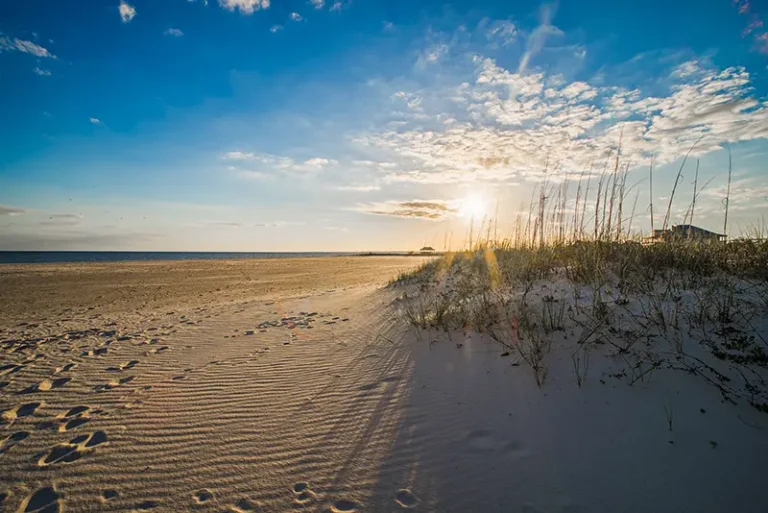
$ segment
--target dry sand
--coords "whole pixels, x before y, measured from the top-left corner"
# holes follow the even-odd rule
[[[722,403],[717,393],[684,376],[631,388],[592,379],[579,389],[567,371],[571,360],[554,358],[546,387],[536,388],[529,372],[479,334],[416,334],[398,319],[399,291],[381,286],[400,270],[418,265],[418,259],[367,257],[220,262],[146,263],[0,267],[0,338],[3,350],[0,366],[0,487],[2,511],[275,511],[488,511],[533,513],[765,511],[761,485],[768,459],[768,428],[762,413]],[[661,400],[675,408],[674,431],[668,429]]]

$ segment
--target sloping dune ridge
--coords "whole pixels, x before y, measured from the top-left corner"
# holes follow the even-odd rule
[[[675,422],[669,429],[652,387],[576,386],[553,371],[548,386],[538,389],[527,372],[502,355],[499,347],[472,333],[437,344],[399,320],[400,291],[384,285],[399,272],[419,265],[421,259],[365,257],[232,262],[145,263],[97,265],[11,266],[0,270],[0,338],[3,350],[0,366],[0,510],[13,512],[126,511],[502,511],[575,513],[593,511],[722,511],[728,505],[741,512],[765,512],[760,484],[768,459],[768,424],[760,412],[721,403],[715,391],[690,391],[698,382],[676,382]]]

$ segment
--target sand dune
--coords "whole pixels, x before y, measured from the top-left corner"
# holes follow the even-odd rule
[[[406,259],[322,259],[244,264],[260,288],[242,284],[237,265],[214,271],[216,263],[197,263],[177,272],[171,264],[128,264],[124,274],[108,266],[14,267],[0,276],[3,293],[0,447],[0,507],[5,511],[427,511],[595,512],[600,511],[719,511],[728,503],[742,512],[764,512],[759,483],[768,459],[768,438],[762,413],[721,403],[715,390],[697,394],[695,404],[677,399],[675,432],[669,433],[652,386],[632,388],[594,383],[579,389],[554,366],[547,387],[537,388],[529,374],[482,336],[470,333],[434,344],[428,333],[417,334],[398,319],[399,290],[381,287],[391,275],[418,262]],[[269,266],[285,266],[285,278],[259,276]],[[126,295],[114,302],[96,300],[111,291]],[[42,275],[49,281],[38,290],[31,289]],[[158,292],[147,286],[165,280]],[[103,277],[109,272],[114,277],[105,287]],[[29,321],[19,320],[27,307]]]

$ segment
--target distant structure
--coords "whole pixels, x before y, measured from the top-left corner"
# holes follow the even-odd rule
[[[435,253],[435,249],[431,247],[427,246],[421,248],[419,252],[420,252],[421,255],[434,255]]]
[[[712,242],[718,242],[725,241],[726,235],[716,233],[693,225],[684,224],[675,226],[666,230],[654,230],[654,235],[646,239],[650,243],[659,242],[663,242],[677,240],[690,240]]]

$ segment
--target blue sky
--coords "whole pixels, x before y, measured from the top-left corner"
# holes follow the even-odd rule
[[[658,225],[683,155],[697,141],[672,206],[673,221],[681,222],[691,198],[695,161],[699,160],[699,183],[708,183],[697,200],[696,224],[721,232],[729,146],[733,160],[732,236],[759,222],[768,205],[765,165],[768,149],[768,4],[743,0],[702,2],[576,2],[304,0],[154,0],[66,2],[0,2],[0,136],[0,249],[293,251],[415,249],[426,243],[441,248],[447,235],[456,243],[465,237],[472,216],[499,212],[499,230],[508,231],[540,181],[546,163],[553,182],[612,164],[621,137],[621,163],[630,167],[629,183],[637,191],[636,230],[649,230],[647,169],[652,156],[655,162],[654,191]]]

